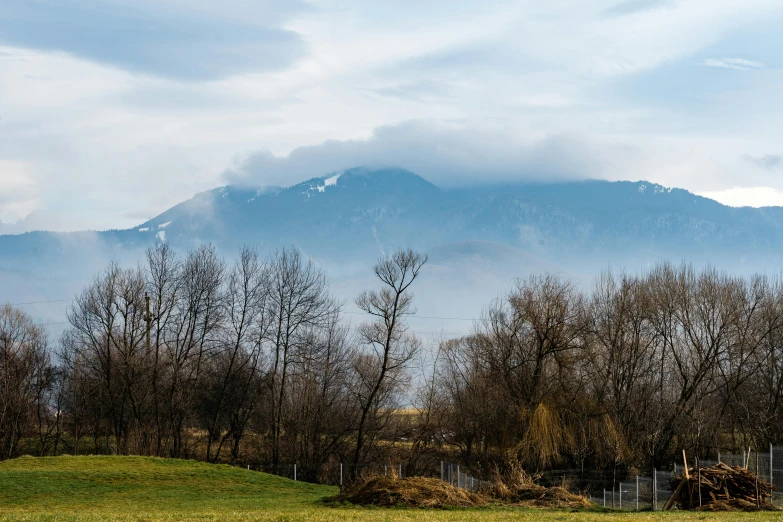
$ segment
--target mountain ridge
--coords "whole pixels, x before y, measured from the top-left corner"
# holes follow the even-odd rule
[[[334,293],[347,304],[362,290],[373,284],[370,267],[380,257],[402,246],[429,253],[431,261],[417,293],[420,306],[428,315],[445,317],[478,316],[483,305],[503,294],[517,277],[549,271],[586,286],[606,267],[634,272],[644,271],[661,259],[707,264],[738,274],[761,272],[779,274],[783,259],[783,207],[732,208],[681,189],[670,189],[650,182],[587,180],[552,183],[513,183],[442,189],[408,170],[358,168],[316,177],[288,187],[246,187],[230,185],[199,193],[131,229],[61,233],[41,232],[0,236],[0,301],[16,302],[56,300],[76,293],[112,260],[129,267],[143,262],[145,249],[165,241],[178,251],[186,251],[205,243],[214,244],[225,258],[232,259],[243,245],[253,246],[263,255],[278,247],[295,246],[314,259],[329,274]],[[64,321],[64,305],[53,304],[36,312],[43,321]],[[443,325],[453,331],[460,325]]]
[[[398,168],[374,169],[360,167],[318,176],[287,187],[256,187],[229,185],[199,193],[131,229],[90,232],[55,233],[42,231],[16,235],[0,235],[0,268],[13,268],[11,260],[46,257],[79,257],[70,245],[90,240],[102,256],[114,256],[121,251],[137,251],[165,240],[184,250],[208,241],[227,251],[249,243],[263,249],[292,244],[317,257],[337,260],[342,256],[367,257],[402,245],[425,250],[467,241],[480,241],[512,247],[544,259],[562,260],[563,256],[581,257],[585,261],[611,260],[619,255],[632,259],[653,259],[663,257],[710,259],[728,257],[741,264],[743,253],[758,254],[777,262],[783,255],[783,207],[729,207],[679,188],[669,188],[646,181],[582,180],[556,183],[534,182],[496,184],[444,189],[407,170]]]

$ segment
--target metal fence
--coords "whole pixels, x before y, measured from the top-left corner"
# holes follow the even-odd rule
[[[683,465],[675,463],[670,470],[653,470],[652,474],[614,475],[612,471],[589,471],[570,469],[548,471],[542,475],[542,481],[550,485],[561,485],[574,492],[585,493],[596,505],[610,508],[626,510],[660,510],[672,494],[671,479],[682,472]],[[708,467],[716,464],[720,461],[730,466],[739,466],[747,468],[775,486],[772,499],[773,504],[783,508],[783,448],[770,445],[766,452],[744,450],[741,454],[724,453],[718,452],[717,459],[690,459],[688,467]],[[471,476],[458,465],[450,463],[441,463],[441,478],[459,487],[475,490],[476,485],[487,484],[486,480]]]
[[[586,494],[597,506],[625,510],[660,510],[671,496],[671,479],[682,472],[682,464],[675,463],[670,470],[654,470],[649,474],[616,473],[611,470],[598,471],[569,469],[551,470],[541,474],[540,481],[546,485],[561,485],[571,491]],[[728,465],[746,467],[775,486],[772,501],[777,507],[783,507],[783,447],[770,446],[766,452],[745,451],[740,454],[718,453],[716,459],[689,459],[689,467],[708,467],[722,462]],[[472,490],[488,484],[488,477],[476,476],[471,469],[460,464],[442,461],[439,469],[432,474],[457,487]],[[405,467],[403,462],[373,465],[373,473],[393,474],[403,478]],[[327,483],[342,485],[345,470],[342,464],[337,464],[329,470]],[[295,464],[282,466],[280,474],[296,480],[303,480]]]
[[[655,470],[652,476],[635,475],[622,481],[617,481],[616,487],[603,488],[599,491],[593,490],[589,492],[590,500],[600,506],[610,508],[628,510],[654,510],[662,508],[671,495],[672,491],[669,482],[675,473]]]
[[[440,466],[440,479],[459,488],[471,490],[475,490],[483,485],[487,485],[489,481],[473,476],[468,469],[462,467],[458,464],[441,461]]]

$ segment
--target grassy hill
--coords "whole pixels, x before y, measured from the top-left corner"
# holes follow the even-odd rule
[[[540,511],[505,508],[428,511],[411,509],[374,509],[326,504],[321,500],[336,493],[336,488],[309,484],[233,467],[178,460],[138,457],[83,457],[21,458],[0,463],[0,520],[37,521],[105,520],[110,521],[292,521],[398,521],[403,520],[454,521],[544,520],[638,521],[659,520],[783,520],[783,515],[774,514],[642,513],[569,513],[561,511]]]
[[[59,519],[104,518],[122,520],[132,517],[147,520],[211,519],[208,515],[230,515],[248,513],[301,513],[319,507],[319,499],[336,494],[337,488],[297,482],[271,475],[228,466],[181,460],[140,457],[119,457],[99,456],[65,457],[43,458],[24,457],[0,463],[0,516],[13,519],[49,520],[56,513]]]

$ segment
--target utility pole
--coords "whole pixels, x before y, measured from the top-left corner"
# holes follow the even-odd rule
[[[149,360],[151,352],[151,340],[150,342],[151,322],[152,320],[150,312],[150,299],[149,295],[145,291],[145,297],[146,311],[144,319],[146,323],[146,360]]]

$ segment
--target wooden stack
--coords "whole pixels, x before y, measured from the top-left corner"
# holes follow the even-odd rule
[[[681,509],[687,510],[700,509],[716,509],[720,507],[739,509],[767,509],[771,507],[770,500],[774,486],[760,478],[748,469],[737,466],[731,467],[722,462],[710,467],[685,469],[683,473],[670,480],[674,492],[663,508],[668,510],[675,504]]]

